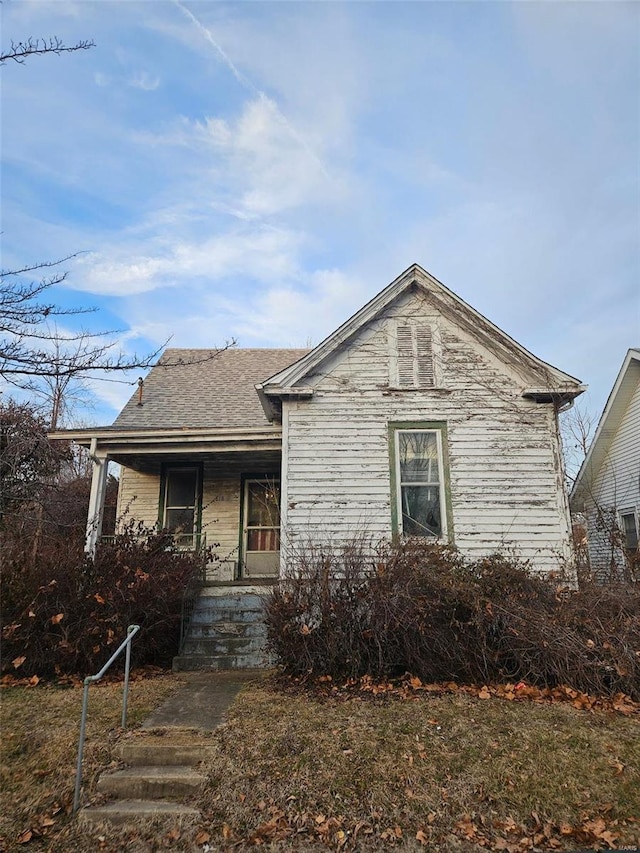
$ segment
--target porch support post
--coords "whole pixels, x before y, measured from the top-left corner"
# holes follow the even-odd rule
[[[92,462],[92,476],[85,546],[85,551],[93,556],[102,532],[103,516],[106,491],[108,467],[108,458],[106,452],[97,450],[97,439],[93,438],[91,442],[90,453],[90,458]]]

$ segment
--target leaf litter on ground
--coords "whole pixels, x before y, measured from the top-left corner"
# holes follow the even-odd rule
[[[181,822],[162,820],[127,829],[80,829],[69,816],[80,690],[22,687],[5,689],[5,731],[11,731],[9,772],[15,775],[5,792],[3,849],[69,851],[208,851],[267,849],[271,851],[316,850],[374,851],[394,847],[405,850],[506,851],[634,848],[640,841],[640,744],[637,706],[626,697],[604,700],[559,687],[547,692],[526,684],[463,686],[452,683],[429,686],[409,677],[378,682],[368,678],[336,686],[329,678],[310,683],[261,680],[245,688],[229,711],[227,723],[209,737],[202,767],[209,783],[190,803],[201,809],[201,819]],[[100,769],[116,764],[121,737],[160,737],[163,733],[123,732],[118,728],[120,685],[105,685],[92,697],[95,726],[88,741],[87,798],[92,799]],[[136,681],[132,695],[134,723],[180,683],[174,675]],[[51,748],[49,731],[66,730],[66,753]]]

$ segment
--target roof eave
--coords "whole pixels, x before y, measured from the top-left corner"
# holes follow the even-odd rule
[[[553,403],[558,406],[561,407],[571,403],[579,396],[587,390],[587,386],[583,385],[577,387],[561,388],[531,388],[525,389],[522,393],[522,397],[526,399],[530,399],[538,403]]]
[[[269,421],[272,422],[280,415],[280,409],[274,405],[274,400],[297,399],[309,399],[313,397],[314,389],[307,386],[293,387],[284,387],[277,385],[271,385],[257,384],[255,388],[257,392],[265,414]]]
[[[262,427],[238,428],[224,428],[220,429],[199,427],[195,428],[180,428],[160,429],[146,428],[140,429],[105,427],[98,427],[73,430],[61,430],[53,431],[48,434],[49,439],[73,441],[82,446],[90,447],[93,438],[102,444],[115,443],[147,444],[200,440],[223,441],[244,440],[248,441],[266,438],[276,438],[282,434],[279,426],[266,425]]]

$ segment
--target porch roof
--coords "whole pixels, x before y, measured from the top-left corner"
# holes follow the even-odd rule
[[[99,427],[60,431],[51,433],[49,438],[72,440],[83,446],[91,449],[92,454],[98,453],[118,461],[124,461],[131,457],[188,454],[192,455],[218,453],[279,451],[281,447],[281,426],[268,424],[263,427],[222,429],[199,428],[143,429],[119,429],[115,427]]]

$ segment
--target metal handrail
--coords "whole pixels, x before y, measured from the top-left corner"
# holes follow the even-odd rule
[[[90,684],[101,679],[111,665],[126,647],[125,662],[125,672],[121,723],[122,729],[126,728],[126,721],[128,698],[131,643],[135,635],[140,629],[140,625],[129,625],[127,631],[127,636],[107,662],[97,674],[88,676],[84,680],[84,689],[77,762],[73,809],[73,815],[78,811],[82,778],[82,766],[88,707],[88,693]]]

